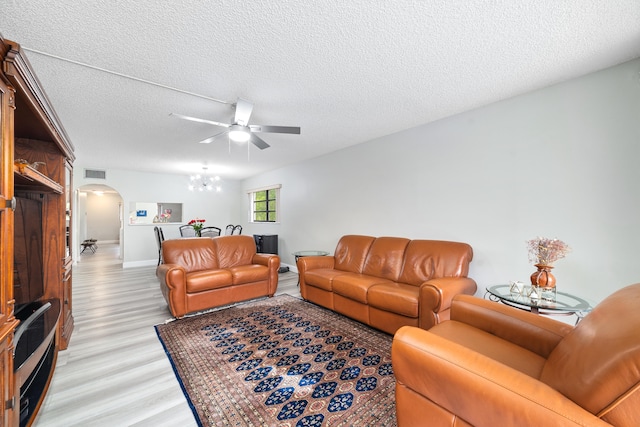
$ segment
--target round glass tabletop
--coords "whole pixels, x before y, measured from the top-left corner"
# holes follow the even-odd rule
[[[589,301],[580,297],[564,292],[557,291],[553,293],[551,297],[538,298],[534,293],[532,294],[530,285],[525,285],[521,284],[507,284],[497,285],[486,288],[489,295],[489,299],[495,300],[499,300],[505,303],[511,303],[522,306],[531,308],[568,313],[574,313],[587,312],[592,310],[593,306]]]
[[[310,250],[305,250],[303,251],[299,251],[292,253],[296,258],[300,257],[315,256],[325,256],[329,254],[330,253],[326,251]]]

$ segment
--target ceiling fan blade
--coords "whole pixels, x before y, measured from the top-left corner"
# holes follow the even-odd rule
[[[199,141],[199,143],[206,144],[213,142],[216,138],[224,134],[228,133],[229,132],[225,130],[225,131],[218,133],[203,140]]]
[[[248,124],[252,111],[253,107],[252,103],[242,98],[238,98],[236,103],[236,107],[234,123],[239,124],[245,126]]]
[[[168,115],[191,121],[209,124],[216,125],[214,126],[228,127],[231,125],[214,121],[187,116],[175,113],[171,113]]]
[[[256,135],[252,133],[250,141],[257,147],[262,150],[266,149],[267,148],[271,146],[268,144],[262,139]]]
[[[293,134],[300,134],[301,132],[300,127],[279,126],[259,125],[250,125],[249,128],[254,132],[276,133]]]

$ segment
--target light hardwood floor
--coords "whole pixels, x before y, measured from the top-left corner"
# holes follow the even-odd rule
[[[75,327],[68,349],[59,353],[55,373],[45,401],[35,422],[34,427],[110,426],[173,426],[185,427],[197,425],[153,326],[171,318],[155,275],[155,266],[123,269],[116,245],[100,244],[95,254],[84,253],[73,271],[73,309]],[[296,272],[279,274],[278,294],[285,293],[299,297]]]

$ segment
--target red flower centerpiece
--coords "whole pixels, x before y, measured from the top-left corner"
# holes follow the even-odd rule
[[[204,225],[206,219],[202,219],[196,218],[197,219],[193,219],[188,222],[188,225],[190,225],[193,227],[195,231],[197,236],[200,236],[200,232]]]

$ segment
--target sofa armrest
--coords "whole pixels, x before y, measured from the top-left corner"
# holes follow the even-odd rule
[[[298,273],[302,275],[307,271],[317,269],[333,269],[335,265],[335,256],[309,256],[307,257],[302,257],[298,258],[297,263]]]
[[[278,273],[280,265],[280,256],[273,254],[255,253],[252,258],[252,263],[267,266],[269,274],[268,285],[268,295],[273,296],[277,290],[277,286],[279,278]]]
[[[266,266],[272,268],[278,269],[280,264],[280,259],[278,255],[261,253],[255,253],[252,258],[252,263]]]
[[[474,426],[523,425],[564,426],[573,425],[605,426],[609,425],[564,396],[559,392],[538,380],[460,345],[419,328],[402,326],[395,335],[392,346],[392,361],[396,384],[396,404],[399,426],[410,425],[417,419],[429,419],[430,411],[437,411],[437,415],[442,415],[441,409],[435,409],[434,404]]]
[[[547,359],[551,352],[564,337],[573,329],[571,325],[543,316],[495,302],[467,295],[459,295],[454,298],[451,309],[451,319],[467,324],[492,334],[534,352]]]
[[[156,270],[156,275],[160,282],[160,288],[173,316],[178,317],[182,317],[187,313],[186,306],[186,270],[181,266],[177,264],[160,264]]]
[[[431,279],[425,282],[420,286],[419,297],[419,326],[424,329],[428,329],[440,322],[449,319],[449,310],[451,306],[452,299],[457,295],[462,293],[472,295],[474,294],[477,288],[476,282],[472,279],[465,277],[445,277],[441,278]]]
[[[309,256],[307,257],[299,257],[297,261],[297,267],[299,280],[298,282],[302,298],[307,299],[307,292],[306,273],[309,271],[319,269],[334,269],[335,263],[335,256]]]

